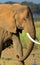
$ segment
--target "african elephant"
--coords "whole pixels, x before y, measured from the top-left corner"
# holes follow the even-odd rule
[[[34,41],[36,44],[35,38],[36,40],[36,32],[33,19],[32,13],[29,7],[27,6],[26,6],[19,4],[11,4],[13,5],[7,4],[0,4],[0,57],[1,55],[1,54],[4,43],[7,39],[11,39],[13,44],[14,50],[15,51],[14,54],[15,58],[19,61],[23,61],[30,55],[30,51],[31,52],[34,45]],[[19,32],[21,32],[22,34],[23,29],[27,35],[29,39],[29,40],[28,44],[29,43],[26,54],[24,57],[23,54],[22,46],[19,36]],[[37,41],[37,43],[38,43],[38,42]]]

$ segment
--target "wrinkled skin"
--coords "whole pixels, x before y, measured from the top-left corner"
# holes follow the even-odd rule
[[[19,61],[20,62],[20,61],[24,61],[30,54],[30,52],[31,52],[34,45],[32,41],[30,39],[28,43],[29,44],[27,50],[27,52],[25,56],[23,56],[23,50],[21,42],[19,36],[19,32],[22,32],[23,30],[27,33],[28,32],[34,40],[36,37],[35,26],[34,25],[33,18],[30,8],[26,6],[18,4],[11,4],[13,5],[7,4],[0,4],[0,9],[1,7],[0,12],[0,55],[1,57],[1,53],[4,48],[3,46],[6,40],[11,39],[13,44],[14,50],[15,52],[14,53],[15,59]],[[24,65],[24,62],[21,62],[22,63],[18,65]],[[6,42],[6,44],[7,44],[7,43]]]

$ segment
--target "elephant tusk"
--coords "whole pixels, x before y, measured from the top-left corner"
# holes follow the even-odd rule
[[[37,44],[40,44],[40,42],[38,42],[33,39],[32,38],[29,33],[26,33],[26,34],[31,41]]]

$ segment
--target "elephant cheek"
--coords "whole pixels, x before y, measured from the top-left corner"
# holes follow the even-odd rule
[[[31,38],[35,38],[35,34],[36,36],[34,28],[30,27],[26,25],[24,28],[25,33],[29,32],[28,33],[33,37]]]
[[[25,33],[29,32],[28,29],[29,28],[24,26],[24,29],[22,29],[26,32]]]

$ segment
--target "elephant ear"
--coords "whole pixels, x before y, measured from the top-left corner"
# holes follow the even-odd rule
[[[5,29],[10,32],[15,33],[16,33],[16,27],[15,20],[13,16],[14,12],[13,14],[12,10],[7,7],[8,8],[4,8],[4,7],[0,9],[0,27],[1,27]]]
[[[24,24],[23,19],[24,21],[27,17],[28,19],[29,14],[28,7],[27,6],[23,6],[19,8],[16,10],[15,20],[16,18],[16,23],[17,27],[21,28],[19,27],[22,26],[23,22]]]

